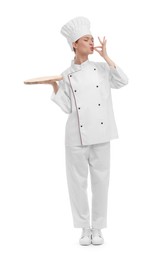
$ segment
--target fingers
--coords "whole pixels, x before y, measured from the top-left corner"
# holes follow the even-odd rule
[[[98,38],[101,44],[103,44],[103,43],[98,35]]]
[[[56,86],[57,84],[57,82],[52,80],[50,80],[45,83],[47,84],[51,84],[52,86]]]
[[[98,52],[100,54],[101,51],[97,50],[99,49],[94,48],[94,50]]]
[[[102,46],[96,46],[93,48],[102,48]]]
[[[106,40],[105,39],[105,35],[103,38],[104,43]]]
[[[96,47],[94,47],[94,50],[100,53],[101,51],[102,53],[102,47],[100,46]],[[101,49],[98,49],[99,48]]]
[[[106,44],[107,40],[106,40],[104,35],[103,40],[102,42],[99,36],[98,37],[98,38],[101,44],[101,46],[94,46],[94,50],[98,52],[100,55],[104,48],[105,49],[106,48]]]
[[[98,37],[98,38],[101,44],[103,44],[108,40],[105,40],[105,36],[104,35],[103,40],[102,42],[99,36]]]

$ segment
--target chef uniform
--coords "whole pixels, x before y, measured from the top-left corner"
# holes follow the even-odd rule
[[[119,66],[116,63],[116,67],[110,66],[105,62],[96,62],[87,60],[80,64],[75,64],[73,59],[69,68],[62,72],[63,80],[59,81],[59,88],[56,94],[53,92],[51,98],[65,113],[69,114],[66,124],[65,135],[66,174],[74,227],[90,227],[90,216],[87,192],[88,165],[90,169],[92,197],[92,228],[107,228],[107,214],[108,192],[110,169],[110,140],[118,138],[118,133],[113,110],[111,92],[111,88],[118,89],[122,87],[128,83],[128,78]],[[61,32],[67,39],[72,51],[72,42],[87,34],[92,35],[90,31],[90,23],[88,19],[84,17],[76,17],[62,27]]]

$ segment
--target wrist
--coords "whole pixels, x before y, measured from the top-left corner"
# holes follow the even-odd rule
[[[108,55],[104,55],[103,58],[106,60],[110,59]]]
[[[109,64],[108,65],[113,67],[116,68],[116,66],[114,62],[110,59],[108,55],[107,55],[105,56],[104,57],[105,61]]]

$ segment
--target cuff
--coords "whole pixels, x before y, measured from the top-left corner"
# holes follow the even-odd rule
[[[125,82],[125,84],[128,84],[128,77],[127,76],[120,67],[116,64],[115,63],[116,67],[116,68],[112,66],[108,66],[110,67],[111,75],[112,75],[117,78],[119,78]]]

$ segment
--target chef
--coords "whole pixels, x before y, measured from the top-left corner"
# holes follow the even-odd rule
[[[118,89],[128,84],[128,79],[126,75],[119,66],[110,59],[107,53],[105,36],[102,41],[98,36],[100,46],[94,46],[94,39],[90,29],[90,21],[85,17],[80,16],[72,19],[62,26],[61,33],[67,40],[71,50],[75,52],[75,57],[71,62],[71,66],[61,73],[64,79],[58,82],[51,83],[54,89],[51,98],[65,113],[69,114],[66,124],[65,135],[66,173],[74,227],[78,228],[82,228],[82,233],[79,242],[82,245],[97,244],[103,244],[104,240],[100,229],[107,227],[107,215],[108,193],[110,170],[110,140],[118,138],[118,132],[114,115],[112,102],[111,89]],[[91,178],[92,198],[92,215],[90,215],[87,193],[87,188],[88,166],[90,171]],[[95,51],[105,60],[100,62],[90,61],[87,57]],[[91,218],[91,226],[90,223],[90,216]]]

